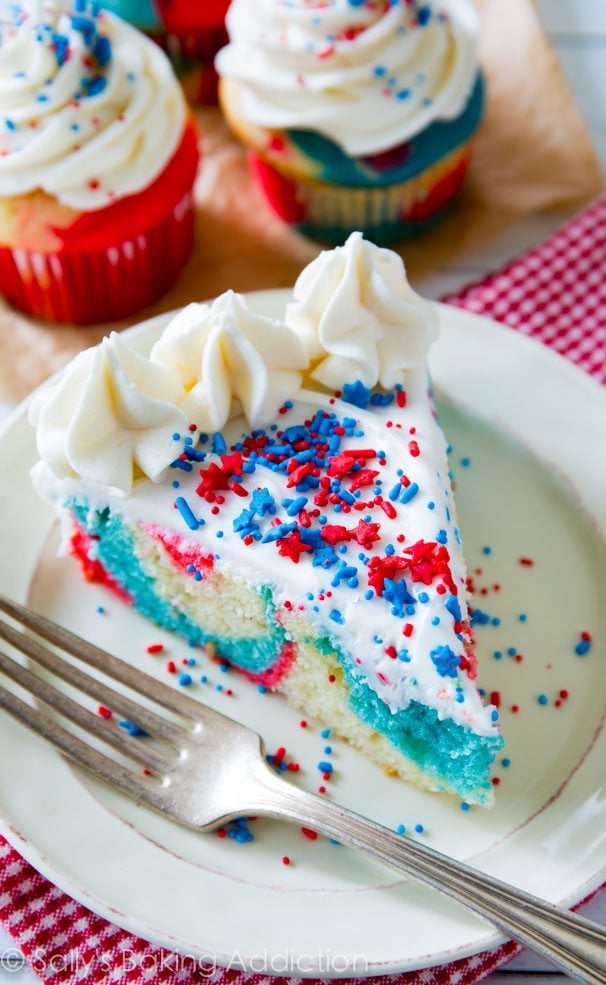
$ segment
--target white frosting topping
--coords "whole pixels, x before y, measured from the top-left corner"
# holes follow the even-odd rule
[[[343,247],[323,252],[303,270],[295,285],[293,302],[287,308],[287,322],[301,337],[311,361],[313,378],[329,388],[337,389],[344,383],[359,380],[371,388],[379,384],[387,390],[404,381],[404,371],[425,361],[430,346],[437,337],[437,315],[434,308],[413,291],[408,282],[402,260],[394,251],[379,248],[364,240],[360,232],[351,235]]]
[[[247,121],[271,129],[301,128],[319,132],[338,143],[351,156],[372,155],[404,143],[436,121],[454,119],[462,112],[469,97],[478,67],[478,22],[473,0],[441,0],[435,3],[405,0],[380,0],[356,5],[346,0],[233,0],[226,20],[231,43],[219,53],[216,64],[221,75],[241,82],[244,96],[242,111]]]
[[[76,13],[74,0],[25,0],[21,4],[0,0],[0,196],[20,195],[41,189],[72,209],[89,211],[107,206],[117,199],[145,190],[164,169],[175,152],[183,132],[186,114],[184,97],[166,56],[153,42],[107,10],[94,15],[88,4],[83,13]]]
[[[309,365],[304,348],[296,333],[282,323],[252,313],[241,295],[228,291],[211,305],[190,304],[169,325],[151,352],[152,361],[175,370],[188,393],[180,405],[188,418],[204,431],[219,431],[231,417],[243,410],[250,427],[255,428],[267,423],[274,418],[283,402],[296,394],[302,385],[301,371]]]
[[[56,383],[41,390],[31,405],[30,420],[37,429],[37,446],[42,459],[58,477],[78,477],[97,486],[114,488],[127,495],[133,487],[134,466],[154,482],[159,482],[176,456],[173,434],[182,432],[187,426],[186,416],[177,406],[183,391],[177,374],[166,367],[156,365],[133,351],[115,332],[98,347],[84,351],[69,365]]]

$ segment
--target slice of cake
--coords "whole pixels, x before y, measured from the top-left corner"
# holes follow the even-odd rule
[[[103,581],[147,617],[197,644],[214,643],[219,653],[253,682],[283,693],[299,712],[322,721],[389,772],[432,790],[449,790],[468,802],[491,803],[490,764],[501,745],[495,708],[485,706],[478,691],[465,591],[466,573],[448,471],[446,442],[434,415],[424,358],[436,334],[436,313],[409,288],[400,258],[353,235],[343,247],[321,255],[301,274],[281,324],[252,312],[244,298],[229,292],[209,306],[193,304],[174,317],[147,359],[136,354],[117,334],[78,356],[57,382],[40,392],[31,408],[41,459],[34,470],[35,485],[62,515],[64,548],[80,559],[86,578]]]

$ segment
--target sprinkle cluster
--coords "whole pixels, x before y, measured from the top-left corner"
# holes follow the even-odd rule
[[[399,385],[389,392],[372,392],[358,380],[337,392],[307,418],[288,400],[278,411],[284,423],[245,433],[229,445],[224,433],[203,434],[192,424],[188,435],[172,435],[180,450],[173,463],[174,506],[187,530],[195,531],[210,523],[203,542],[237,538],[242,549],[269,548],[290,564],[318,570],[314,578],[304,577],[305,594],[284,603],[285,610],[320,613],[326,626],[347,626],[350,604],[377,603],[399,623],[399,629],[368,637],[378,658],[388,669],[378,669],[378,681],[391,688],[402,675],[389,672],[390,661],[408,665],[414,661],[415,626],[423,619],[420,611],[431,603],[433,627],[442,626],[445,641],[423,651],[422,659],[444,683],[439,696],[462,705],[466,699],[460,676],[473,680],[477,671],[471,649],[471,632],[460,596],[463,585],[453,574],[450,537],[458,548],[461,541],[450,512],[447,489],[444,501],[436,509],[436,485],[430,498],[416,464],[424,458],[416,426],[405,427],[399,419],[408,402],[407,391]],[[434,529],[433,539],[416,537],[408,516],[412,507],[426,510]],[[393,462],[385,447],[367,440],[369,428],[376,439],[378,428],[384,430],[387,448],[397,447],[397,461]],[[193,562],[186,569],[198,582],[206,576]],[[375,610],[368,623],[382,618]]]

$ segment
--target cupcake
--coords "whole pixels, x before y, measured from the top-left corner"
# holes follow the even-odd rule
[[[155,301],[173,285],[192,250],[194,224],[192,193],[198,162],[198,140],[182,92],[165,55],[152,41],[116,16],[82,0],[27,0],[19,4],[4,0],[0,5],[0,290],[10,303],[31,315],[53,321],[86,324],[121,319]]]
[[[368,0],[233,0],[227,19],[230,42],[217,56],[221,104],[233,132],[249,148],[251,167],[272,207],[282,218],[312,236],[327,241],[338,241],[357,228],[378,242],[394,241],[416,233],[443,212],[461,188],[470,160],[470,142],[483,114],[483,84],[478,65],[478,22],[473,0]]]
[[[208,104],[217,102],[217,77],[214,67],[214,55],[227,41],[225,18],[230,0],[105,0],[103,6],[110,9],[155,38],[166,48],[181,79],[187,94],[192,100]]]

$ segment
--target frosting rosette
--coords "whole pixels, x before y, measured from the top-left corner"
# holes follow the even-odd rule
[[[188,394],[180,404],[190,420],[203,430],[212,431],[220,430],[229,419],[242,409],[251,428],[267,424],[274,416],[283,402],[297,393],[302,383],[301,371],[309,365],[304,347],[296,333],[282,323],[255,314],[249,309],[243,296],[229,290],[211,305],[190,304],[170,323],[150,354],[152,361],[175,371]]]
[[[349,156],[360,157],[377,154],[406,142],[435,122],[453,120],[463,111],[476,81],[478,70],[478,21],[473,0],[374,0],[368,4],[346,0],[233,0],[227,19],[230,44],[219,53],[216,64],[220,75],[240,85],[243,116],[252,124],[272,130],[301,129],[317,132],[336,142]]]
[[[412,290],[408,282],[402,260],[395,252],[377,247],[357,232],[351,235],[343,247],[323,252],[303,270],[294,287],[294,300],[287,308],[286,321],[301,338],[310,359],[312,378],[331,389],[359,380],[370,389],[378,384],[387,389],[403,383],[406,370],[421,365],[438,333],[437,316],[433,307]]]
[[[40,189],[73,210],[88,211],[104,208],[119,199],[143,191],[161,174],[178,148],[187,118],[184,97],[166,56],[156,45],[115,15],[83,0],[25,0],[21,3],[0,0],[0,197],[23,195]]]
[[[174,432],[183,430],[188,425],[184,414],[177,405],[182,396],[182,387],[176,373],[139,355],[113,332],[99,346],[80,353],[66,369],[57,382],[39,392],[30,409],[30,421],[36,428],[39,454],[55,475],[64,478],[77,476],[93,484],[116,489],[125,494],[131,491],[136,468],[154,482],[158,482],[175,457]]]

